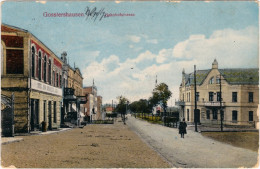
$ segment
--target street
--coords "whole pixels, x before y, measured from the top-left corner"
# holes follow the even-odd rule
[[[258,153],[250,150],[245,149],[236,147],[226,144],[204,137],[199,133],[189,130],[187,132],[183,140],[178,133],[178,129],[174,128],[170,128],[155,124],[152,124],[142,120],[136,119],[128,115],[127,125],[134,131],[148,144],[169,162],[175,167],[188,168],[233,168],[244,167],[249,168],[255,166],[257,163]]]
[[[159,156],[156,152],[151,149],[133,132],[125,125],[121,122],[117,122],[114,124],[88,125],[83,128],[75,128],[68,131],[60,132],[52,134],[41,135],[21,136],[24,140],[23,141],[7,144],[1,146],[1,163],[2,167],[7,167],[11,166],[19,168],[149,168],[160,167],[167,168],[171,166]]]

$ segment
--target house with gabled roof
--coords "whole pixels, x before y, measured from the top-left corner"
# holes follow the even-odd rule
[[[218,69],[218,63],[215,58],[211,69],[203,70],[196,70],[196,80],[197,94],[196,92],[197,108],[200,110],[198,119],[200,123],[212,125],[221,123],[221,110],[223,113],[223,121],[224,125],[234,125],[253,126],[258,127],[259,112],[259,68],[250,68],[246,69],[242,68],[232,69]],[[194,72],[188,74],[187,75],[183,69],[182,76],[182,81],[179,88],[179,101],[177,101],[175,105],[179,105],[181,111],[180,116],[190,123],[194,123],[195,93]]]

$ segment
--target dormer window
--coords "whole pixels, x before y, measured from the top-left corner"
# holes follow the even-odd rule
[[[214,82],[214,77],[213,77],[209,80],[209,84],[213,84]]]

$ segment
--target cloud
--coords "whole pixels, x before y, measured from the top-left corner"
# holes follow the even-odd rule
[[[148,43],[154,44],[158,44],[158,40],[156,39],[149,39],[145,41]]]
[[[187,73],[192,72],[194,64],[196,64],[198,69],[210,69],[213,61],[216,58],[221,68],[258,67],[258,36],[257,28],[253,27],[248,27],[240,30],[226,29],[214,31],[209,37],[202,34],[191,35],[186,39],[178,43],[171,48],[168,49],[164,48],[155,53],[148,50],[139,54],[134,58],[122,61],[119,56],[113,55],[103,59],[101,62],[94,62],[89,64],[83,71],[84,83],[86,85],[92,85],[92,80],[94,77],[98,90],[98,94],[103,95],[103,103],[109,103],[118,96],[123,95],[130,99],[131,102],[142,98],[147,99],[151,96],[151,92],[155,86],[155,77],[158,76],[158,83],[165,82],[169,87],[173,94],[168,103],[170,105],[174,105],[175,100],[178,100],[179,94],[179,86],[181,82],[181,73],[184,67]]]
[[[180,42],[174,46],[172,54],[174,58],[184,60],[192,60],[199,64],[204,66],[208,63],[215,58],[220,61],[222,67],[254,67],[258,66],[258,38],[257,40],[258,31],[256,27],[249,26],[249,27],[240,30],[226,29],[214,31],[207,39],[205,35],[191,35],[187,40]]]
[[[135,43],[136,43],[140,42],[141,38],[141,37],[134,35],[127,35],[126,38],[131,41]]]

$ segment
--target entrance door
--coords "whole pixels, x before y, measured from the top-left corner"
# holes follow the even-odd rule
[[[31,127],[31,131],[34,131],[35,127],[35,121],[34,123],[35,115],[35,103],[34,105],[35,101],[34,99],[31,99],[31,117],[30,121]]]
[[[48,129],[51,130],[52,130],[52,121],[51,118],[52,120],[51,111],[51,101],[49,101],[48,104]]]

